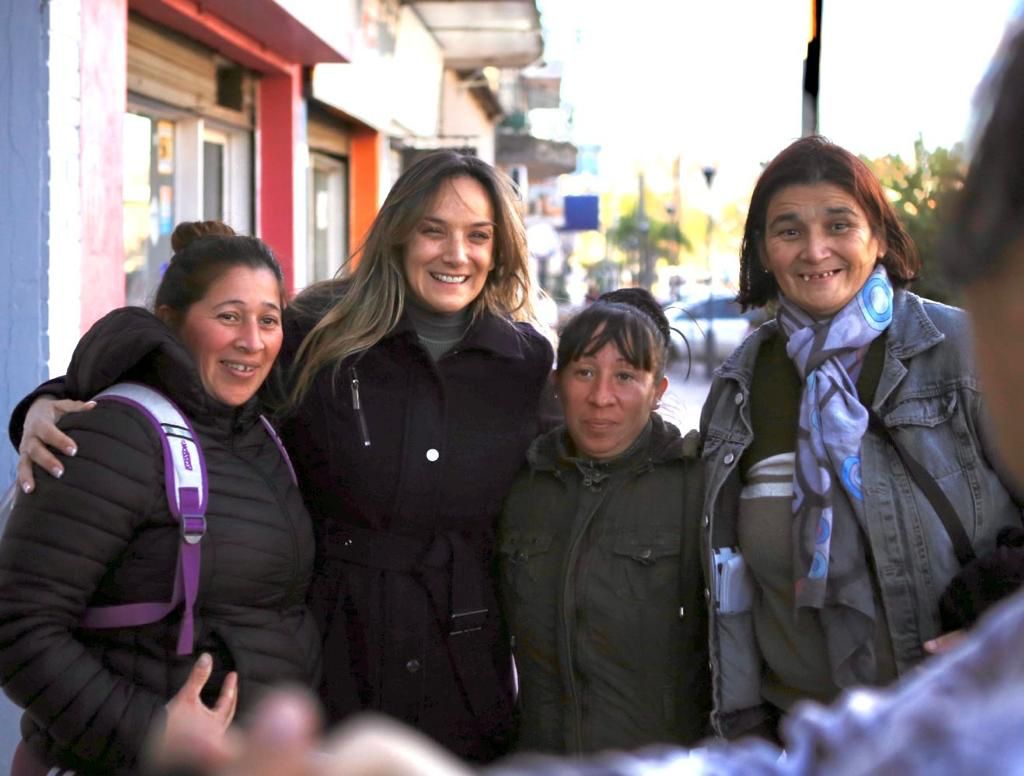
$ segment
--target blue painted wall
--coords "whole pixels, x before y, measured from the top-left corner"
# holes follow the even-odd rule
[[[0,417],[3,421],[0,443],[0,489],[13,479],[16,457],[6,438],[7,418],[18,399],[45,378],[48,355],[48,192],[49,170],[48,145],[48,58],[49,2],[0,0]]]
[[[49,3],[45,0],[0,0],[0,420],[0,490],[13,480],[16,457],[7,439],[6,428],[10,410],[18,399],[45,377],[48,354],[48,192],[49,170],[48,147],[48,57]],[[18,723],[20,712],[4,697],[0,699],[0,772],[7,772],[9,760],[20,737]]]

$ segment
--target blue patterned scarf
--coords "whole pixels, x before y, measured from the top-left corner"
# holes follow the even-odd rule
[[[788,337],[787,351],[805,385],[800,404],[794,476],[794,566],[796,608],[833,609],[821,614],[837,680],[842,687],[850,678],[841,667],[851,661],[851,651],[863,645],[872,659],[861,667],[872,672],[874,663],[870,640],[875,607],[858,523],[863,527],[865,519],[860,470],[860,448],[869,418],[857,395],[856,384],[868,347],[891,324],[893,289],[884,266],[878,265],[855,297],[830,319],[818,321],[781,294],[777,322]]]

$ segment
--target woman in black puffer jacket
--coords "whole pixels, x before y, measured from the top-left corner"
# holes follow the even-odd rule
[[[124,379],[156,387],[178,405],[196,430],[205,459],[209,494],[195,614],[193,654],[176,654],[182,609],[151,625],[90,631],[79,626],[86,607],[170,600],[175,580],[181,529],[167,507],[162,439],[137,409],[102,400],[92,411],[66,415],[60,425],[79,445],[60,479],[39,476],[35,494],[17,501],[0,544],[0,678],[8,695],[24,708],[22,756],[84,773],[135,772],[146,736],[163,728],[167,736],[198,723],[217,735],[231,719],[233,707],[250,707],[267,686],[285,681],[312,687],[319,671],[319,635],[304,603],[315,552],[310,520],[281,451],[260,420],[256,392],[270,372],[281,344],[281,274],[268,248],[256,239],[226,235],[227,226],[206,224],[178,227],[176,252],[157,294],[156,316],[140,308],[117,309],[96,324],[77,347],[66,379],[68,389],[84,397]],[[200,653],[212,656],[212,673],[198,701],[182,689]],[[198,689],[210,661],[203,660],[190,686]]]

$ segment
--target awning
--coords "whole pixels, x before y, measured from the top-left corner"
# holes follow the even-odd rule
[[[504,67],[524,67],[537,61],[543,53],[540,19],[535,0],[404,0],[412,6],[442,47],[446,67],[458,70],[471,70],[487,66]]]
[[[267,69],[277,62],[289,62],[302,65],[349,61],[354,19],[346,18],[341,3],[306,6],[272,0],[138,0],[128,0],[130,9],[195,39],[250,67],[260,70]],[[254,44],[266,52],[267,62],[261,62],[259,54],[253,53]],[[306,9],[306,16],[301,18],[296,15],[296,9]],[[246,36],[246,40],[236,40],[233,30]]]

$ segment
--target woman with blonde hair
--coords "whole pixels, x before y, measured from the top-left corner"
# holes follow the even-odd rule
[[[381,208],[350,277],[314,286],[298,297],[286,329],[285,358],[293,358],[294,386],[282,431],[317,529],[318,561],[310,602],[323,630],[327,661],[321,696],[332,722],[360,709],[377,709],[417,726],[465,758],[486,761],[501,753],[511,720],[512,678],[508,644],[496,608],[491,564],[496,520],[504,497],[538,427],[538,401],[552,364],[551,346],[527,321],[533,319],[524,227],[515,190],[507,177],[475,158],[444,150],[421,159],[399,178]]]

